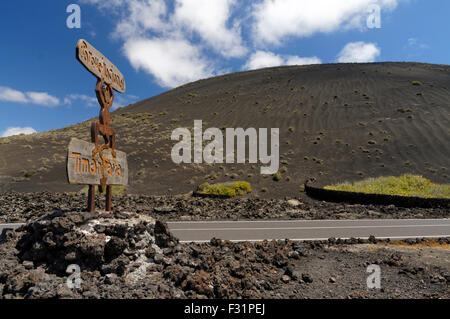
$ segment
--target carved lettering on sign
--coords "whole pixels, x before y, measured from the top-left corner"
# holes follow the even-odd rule
[[[112,158],[111,150],[102,150],[103,155],[106,160],[105,163],[98,155],[94,158],[92,158],[92,151],[95,145],[94,143],[90,143],[74,138],[72,138],[69,144],[67,159],[67,174],[69,183],[74,184],[81,184],[100,185],[100,180],[104,175],[107,179],[107,185],[128,185],[128,168],[126,154],[123,152],[116,150],[116,158]]]
[[[104,82],[112,86],[113,89],[121,93],[124,93],[126,89],[125,81],[123,76],[116,66],[109,61],[104,55],[97,50],[84,39],[80,39],[77,44],[76,49],[76,57],[81,64],[91,73],[98,78],[103,78]]]

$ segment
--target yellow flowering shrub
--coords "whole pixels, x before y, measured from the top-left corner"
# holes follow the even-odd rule
[[[409,174],[397,177],[391,176],[387,177],[371,178],[353,183],[346,183],[324,187],[325,189],[332,190],[354,192],[376,194],[380,194],[406,196],[410,196],[428,198],[450,198],[450,184],[435,184],[422,176]]]
[[[252,191],[250,183],[242,181],[235,181],[237,182],[226,183],[212,184],[206,183],[199,185],[199,192],[203,194],[207,194],[224,196],[229,197],[234,197],[238,195],[243,195],[247,193],[251,193]]]

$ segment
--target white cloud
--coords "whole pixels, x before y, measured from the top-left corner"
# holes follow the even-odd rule
[[[170,30],[170,26],[166,20],[167,11],[167,7],[164,0],[149,0],[145,1],[131,0],[127,2],[127,4],[123,11],[125,12],[116,27],[113,36],[117,38],[127,39],[146,36],[144,35],[149,31],[160,33]],[[120,5],[120,2],[115,4],[116,5]]]
[[[236,21],[231,28],[227,27],[232,13],[232,9],[237,0],[175,0],[173,12],[169,12],[165,0],[148,0],[144,1],[134,0],[124,2],[117,1],[114,5],[118,5],[126,3],[126,14],[121,18],[114,31],[113,36],[117,38],[121,38],[126,40],[132,38],[143,38],[147,36],[149,32],[156,33],[158,37],[172,38],[175,37],[182,37],[193,45],[193,33],[197,34],[209,47],[225,57],[239,57],[244,55],[247,51],[242,42],[239,25]],[[95,0],[90,2],[103,8],[103,4]]]
[[[359,63],[374,62],[379,55],[381,51],[376,45],[372,43],[357,42],[353,42],[347,44],[338,55],[338,62],[343,63]]]
[[[0,100],[11,102],[28,103],[52,107],[59,105],[60,102],[58,98],[54,97],[45,92],[22,92],[8,87],[0,86]]]
[[[111,8],[118,16],[118,22],[112,35],[116,39],[124,41],[123,50],[129,61],[135,69],[141,69],[155,77],[157,83],[164,87],[173,87],[220,73],[220,67],[209,62],[208,56],[212,51],[222,57],[229,58],[242,57],[247,53],[247,49],[243,43],[239,22],[232,16],[237,0],[172,0],[173,5],[169,5],[169,1],[161,0],[117,0],[110,3]],[[84,0],[84,2],[96,5],[102,10],[106,9],[104,2],[97,0]]]
[[[383,12],[394,10],[402,0],[348,0],[344,1],[332,0],[258,0],[247,3],[235,0],[115,0],[108,1],[95,0],[79,0],[95,5],[103,12],[107,9],[108,15],[112,15],[117,21],[112,36],[123,43],[123,52],[135,69],[142,70],[153,76],[158,84],[164,87],[172,87],[221,73],[227,66],[221,59],[244,58],[248,61],[243,67],[247,69],[278,65],[305,64],[322,63],[318,57],[284,56],[273,50],[273,46],[280,45],[288,39],[298,37],[309,37],[319,33],[328,33],[353,29],[364,30],[368,28],[366,22],[374,5],[378,5]],[[253,54],[249,54],[250,44],[253,48]],[[372,56],[376,57],[379,53],[374,52]]]
[[[279,56],[271,52],[259,51],[257,51],[251,55],[247,62],[244,66],[244,69],[257,69],[266,67],[279,66],[283,64],[283,59]]]
[[[253,53],[243,67],[243,69],[249,70],[262,68],[275,66],[288,65],[295,65],[316,64],[320,64],[321,60],[316,57],[308,57],[290,56],[286,56],[276,55],[275,53],[264,51],[258,51]]]
[[[369,6],[375,4],[379,5],[381,9],[390,10],[395,9],[399,0],[348,0],[344,1],[328,0],[264,0],[253,5],[253,17],[255,21],[253,28],[254,37],[257,43],[264,44],[266,43],[279,45],[285,36],[307,37],[317,33],[326,33],[349,28],[363,28],[368,14],[368,10]]]
[[[21,92],[10,88],[8,87],[0,86],[0,100],[5,101],[11,102],[15,102],[28,103],[28,100],[24,93]]]
[[[53,96],[52,96],[45,92],[26,92],[26,96],[27,95],[29,99],[29,103],[31,103],[51,107],[56,106],[60,103],[59,99]]]
[[[154,76],[159,85],[166,87],[174,87],[203,78],[209,77],[213,75],[213,71],[206,59],[202,57],[200,50],[187,41],[180,39],[166,39],[154,38],[152,39],[143,39],[131,40],[125,43],[124,48],[125,54],[134,68],[138,70],[142,69]]]
[[[425,52],[431,48],[428,44],[424,43],[418,38],[410,37],[412,38],[408,38],[407,43],[408,44],[404,45],[403,49],[406,54],[406,59],[411,61],[423,59],[423,56],[427,53]]]
[[[316,64],[320,64],[323,62],[317,57],[303,57],[293,56],[289,56],[286,61],[285,64],[286,65],[307,65]]]
[[[236,4],[236,0],[176,0],[175,7],[174,21],[184,27],[197,32],[212,48],[221,54],[226,57],[241,57],[247,53],[247,49],[243,45],[239,25],[235,24],[232,28],[227,28],[227,23],[230,18],[232,6]]]
[[[429,47],[429,45],[423,43],[417,38],[409,38],[408,41],[408,46],[414,49],[428,49]]]
[[[67,95],[64,99],[64,104],[69,105],[73,105],[71,104],[75,101],[81,101],[81,102],[86,104],[86,106],[90,107],[94,107],[98,105],[98,102],[96,98],[87,95],[81,94],[69,94],[71,95]]]
[[[37,131],[31,127],[8,127],[3,133],[2,131],[1,137],[6,137],[15,135],[26,134],[30,134],[37,133]]]

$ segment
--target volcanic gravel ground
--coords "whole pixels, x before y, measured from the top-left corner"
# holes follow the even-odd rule
[[[306,196],[292,200],[273,200],[253,198],[218,199],[191,197],[193,196],[162,196],[126,195],[113,197],[113,208],[114,212],[129,211],[150,216],[163,221],[176,220],[234,220],[257,219],[361,219],[408,218],[412,219],[433,218],[449,218],[449,208],[403,208],[394,206],[354,205],[324,202],[312,200]],[[87,205],[87,195],[72,195],[61,193],[39,192],[41,193],[8,193],[0,194],[0,223],[12,222],[27,222],[52,211],[84,211]],[[105,200],[103,196],[97,196],[97,209],[103,209]]]
[[[135,194],[171,195],[188,193],[204,182],[214,183],[241,180],[251,183],[253,195],[270,199],[297,196],[305,181],[311,178],[324,185],[357,181],[371,177],[397,176],[409,173],[422,175],[435,183],[450,183],[449,163],[450,147],[450,66],[418,63],[345,63],[278,67],[228,74],[190,83],[112,112],[111,125],[116,133],[116,148],[127,153],[129,183],[127,192]],[[10,191],[33,192],[40,191],[65,192],[80,191],[82,186],[67,183],[66,170],[67,146],[73,136],[89,142],[91,122],[99,119],[95,118],[63,128],[29,135],[0,138],[0,192]],[[254,128],[261,133],[260,128],[279,128],[279,174],[275,177],[261,174],[262,163],[212,163],[173,163],[171,156],[175,142],[170,137],[176,128],[186,128],[192,132],[195,120],[202,120],[203,128]],[[216,140],[226,145],[226,134]]]
[[[256,243],[235,243],[214,239],[204,244],[181,244],[169,233],[166,225],[148,216],[133,213],[94,214],[67,212],[55,212],[27,225],[15,232],[7,231],[0,240],[0,296],[6,298],[352,298],[449,298],[450,265],[449,256],[450,243],[449,239],[429,240],[412,240],[401,242],[378,241],[372,237],[368,241],[352,239],[343,241],[334,239],[318,242],[267,241]],[[378,264],[381,269],[381,289],[367,289],[367,275],[367,266],[371,264]],[[66,283],[69,275],[64,271],[69,264],[80,265],[82,281],[79,288],[69,288]]]

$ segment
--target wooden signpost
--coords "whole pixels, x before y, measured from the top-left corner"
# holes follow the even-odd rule
[[[85,40],[80,39],[76,46],[76,57],[79,62],[90,72],[95,76],[101,80],[102,76],[105,83],[111,85],[113,89],[120,93],[124,93],[126,89],[125,82],[124,78],[122,74],[115,65],[111,63],[108,59]]]
[[[95,212],[95,186],[99,187],[101,193],[106,186],[106,211],[111,211],[112,193],[112,185],[128,185],[128,168],[126,154],[115,149],[115,131],[110,126],[110,112],[114,99],[114,90],[120,93],[124,93],[126,89],[125,81],[121,72],[108,59],[85,40],[81,39],[76,46],[76,58],[83,66],[97,78],[97,83],[95,89],[96,95],[101,108],[98,122],[92,122],[91,129],[91,143],[72,138],[69,145],[67,157],[67,177],[70,184],[89,184],[88,203],[88,211]],[[100,145],[98,141],[99,134],[104,138],[105,143]]]
[[[96,144],[92,143],[86,142],[76,138],[72,138],[69,144],[67,158],[67,172],[68,182],[71,184],[101,185],[101,178],[106,175],[109,185],[127,185],[128,181],[128,168],[126,154],[123,152],[116,150],[116,158],[113,158],[110,149],[103,151],[105,162],[99,157],[93,158],[91,153]]]

